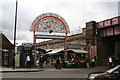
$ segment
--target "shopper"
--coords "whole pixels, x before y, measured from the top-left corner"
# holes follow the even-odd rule
[[[56,60],[56,69],[61,69],[61,57],[58,57]]]
[[[87,68],[91,67],[89,65],[89,58],[87,56],[86,62]]]
[[[96,67],[95,66],[95,60],[96,59],[92,58],[91,63],[92,68]]]
[[[29,68],[30,66],[30,56],[27,54],[26,62],[27,61],[26,67]]]
[[[110,57],[108,59],[108,63],[110,69],[112,67],[113,63],[112,57]]]
[[[42,69],[43,67],[43,62],[44,64],[43,56],[40,56],[39,64]]]
[[[47,59],[47,65],[50,69],[51,67],[51,58],[49,56]]]

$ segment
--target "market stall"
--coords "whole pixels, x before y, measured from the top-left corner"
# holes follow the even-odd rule
[[[79,49],[69,49],[68,52],[67,56],[68,54],[67,60],[64,60],[64,56],[63,58],[64,54],[64,53],[63,49],[54,49],[54,50],[46,54],[51,55],[52,55],[52,59],[54,59],[51,64],[54,65],[56,64],[55,59],[59,56],[61,56],[62,60],[62,66],[65,68],[85,68],[86,66],[86,55],[89,53],[87,51]]]

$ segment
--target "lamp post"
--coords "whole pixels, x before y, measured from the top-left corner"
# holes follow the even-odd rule
[[[68,48],[68,38],[67,34],[68,36],[67,29],[65,26],[65,32],[66,30],[65,35],[66,35],[65,40],[65,49],[64,53],[65,51],[64,55],[64,59],[67,60],[67,56]]]
[[[18,0],[16,0],[16,4],[15,17],[15,21],[14,34],[14,45],[13,58],[13,71],[15,67],[15,49],[16,45],[15,47],[16,43],[16,31],[17,19],[17,10]]]

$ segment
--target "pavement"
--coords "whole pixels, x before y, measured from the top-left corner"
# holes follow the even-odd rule
[[[11,72],[36,72],[43,71],[43,69],[39,68],[15,68],[13,71],[13,68],[2,68],[1,66],[0,71],[0,72],[4,73]]]
[[[14,70],[11,68],[2,68],[1,66],[0,70],[0,74],[2,71],[2,73],[13,72],[33,72],[46,71],[46,70],[49,71],[55,71],[53,70],[57,71],[56,70],[55,68],[15,68]],[[108,68],[104,66],[98,66],[96,67],[92,70],[96,70],[95,71],[99,69],[102,70],[106,70]],[[68,71],[81,69],[83,68],[62,68],[63,71]],[[91,68],[84,68],[87,69],[93,69]]]
[[[94,68],[62,68],[60,71],[59,69],[57,70],[53,67],[54,68],[50,68],[44,67],[43,69],[39,68],[15,68],[14,70],[11,68],[0,68],[1,72],[4,72],[0,75],[2,76],[2,80],[22,80],[20,79],[25,80],[49,80],[47,79],[51,80],[49,79],[54,80],[87,80],[87,77],[89,73],[99,71],[97,72],[101,71],[105,71],[107,68],[108,67],[101,66],[97,66]]]

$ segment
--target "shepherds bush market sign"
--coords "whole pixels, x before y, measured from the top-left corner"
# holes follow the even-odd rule
[[[34,20],[30,29],[32,32],[34,30],[34,26],[36,26],[35,31],[40,32],[50,32],[51,31],[57,33],[64,33],[65,32],[65,28],[67,28],[67,32],[69,33],[69,28],[66,21],[64,20],[65,19],[60,16],[56,14],[52,13],[45,13],[43,14],[42,14],[39,16]]]
[[[119,16],[117,17],[116,17],[102,21],[101,21],[96,24],[97,34],[97,35],[102,37],[114,35],[120,35],[120,16]]]

